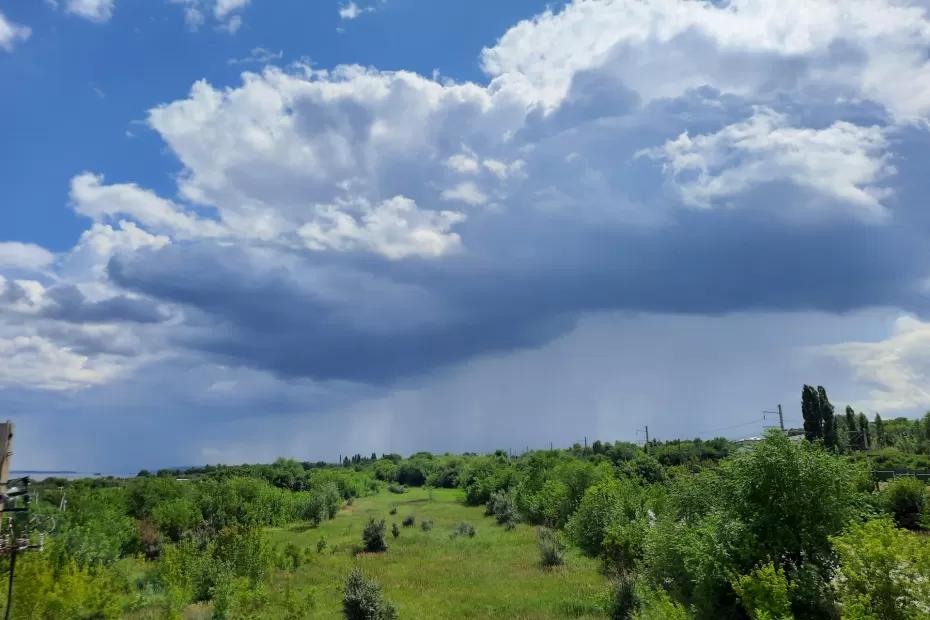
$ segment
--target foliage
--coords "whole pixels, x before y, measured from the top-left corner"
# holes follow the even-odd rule
[[[886,509],[893,518],[898,526],[913,530],[921,529],[921,521],[928,509],[928,492],[924,483],[912,477],[897,477],[884,489],[884,497]]]
[[[623,471],[629,475],[647,484],[655,483],[664,481],[666,477],[665,471],[659,462],[647,453],[638,453],[634,458],[624,464]]]
[[[465,522],[461,522],[456,525],[453,531],[453,536],[465,536],[471,538],[476,535],[476,530],[472,524]]]
[[[794,584],[789,584],[785,575],[784,569],[776,567],[770,562],[750,572],[733,580],[732,585],[744,608],[752,620],[788,620],[792,619],[790,590]]]
[[[855,485],[856,473],[847,463],[816,445],[805,442],[792,442],[781,432],[775,430],[767,433],[765,439],[750,452],[739,454],[721,465],[722,509],[745,526],[756,556],[753,560],[773,560],[782,565],[787,561],[798,563],[804,558],[825,557],[829,552],[828,537],[841,531],[859,498]]]
[[[684,606],[672,600],[670,596],[664,590],[641,588],[637,590],[638,609],[629,616],[634,620],[688,620],[690,616]]]
[[[890,519],[885,518],[854,525],[832,541],[841,565],[833,582],[845,618],[899,620],[925,618],[930,614],[930,545],[918,535],[896,528]]]
[[[385,520],[376,521],[374,518],[370,518],[363,531],[363,545],[366,552],[382,552],[387,550],[387,546],[385,540]]]
[[[610,528],[644,516],[646,511],[641,487],[633,481],[625,479],[608,479],[589,488],[585,493],[578,508],[569,520],[566,529],[570,539],[584,551],[595,556],[600,554],[603,542]]]
[[[392,524],[391,532],[394,539],[398,538],[400,535],[400,529],[397,525],[396,522]]]
[[[432,530],[433,526],[433,521],[430,519],[425,519],[421,521],[421,530],[425,532]]]
[[[537,541],[539,549],[542,566],[549,568],[563,564],[565,547],[558,532],[546,527],[539,527],[537,533]]]
[[[613,579],[613,592],[612,599],[610,603],[610,613],[612,618],[619,619],[626,619],[631,617],[639,608],[639,602],[635,580],[633,576],[628,574],[622,574]]]
[[[373,580],[365,577],[360,570],[356,568],[347,577],[344,589],[343,608],[344,615],[347,620],[395,620],[398,616],[396,610],[393,605],[384,598],[380,585]]]
[[[514,494],[512,490],[499,490],[492,493],[486,505],[486,515],[490,516],[494,516],[498,524],[515,524],[517,520],[517,510],[514,498]]]
[[[414,525],[415,523],[415,515],[411,514],[405,517],[402,521],[402,525],[405,527],[410,527]]]

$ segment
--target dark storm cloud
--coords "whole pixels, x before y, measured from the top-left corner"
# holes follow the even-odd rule
[[[422,373],[478,355],[539,345],[569,330],[580,313],[602,310],[629,310],[666,313],[717,314],[732,312],[817,310],[841,313],[872,306],[895,305],[923,313],[927,305],[917,285],[928,272],[923,230],[903,230],[897,225],[873,226],[853,221],[800,228],[772,217],[767,209],[728,212],[683,212],[673,225],[635,231],[575,226],[559,217],[523,230],[523,243],[539,251],[521,259],[504,250],[493,261],[468,255],[440,263],[417,261],[389,263],[297,253],[281,260],[262,251],[204,243],[177,245],[113,260],[108,271],[118,285],[165,301],[184,305],[216,320],[184,332],[184,344],[239,364],[267,369],[281,375],[380,383]],[[764,187],[742,199],[775,205],[803,199],[793,187]],[[338,295],[321,293],[319,281],[353,282]]]
[[[74,285],[64,284],[48,288],[47,295],[52,305],[42,311],[43,317],[77,323],[102,323],[126,321],[140,323],[155,323],[165,320],[165,316],[151,300],[132,298],[121,294],[99,301],[88,301],[82,292]]]

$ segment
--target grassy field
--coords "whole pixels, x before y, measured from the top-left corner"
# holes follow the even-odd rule
[[[273,541],[281,545],[293,542],[303,550],[311,548],[310,561],[299,568],[290,584],[294,595],[302,598],[312,591],[316,604],[316,618],[341,618],[342,587],[346,576],[355,565],[380,582],[386,597],[396,605],[401,618],[506,618],[510,619],[605,618],[600,606],[608,587],[595,562],[569,549],[565,566],[550,570],[540,567],[535,528],[521,524],[509,532],[484,515],[482,508],[463,506],[460,491],[412,489],[404,494],[382,494],[357,500],[333,519],[316,528],[299,525],[269,530]],[[355,553],[361,543],[361,533],[370,516],[386,520],[389,551],[377,554]],[[449,536],[456,525],[464,520],[470,523],[478,530],[474,538]],[[417,523],[412,527],[400,527],[403,518],[414,514]],[[435,526],[428,533],[419,528],[423,518],[432,520]],[[400,538],[394,539],[390,532],[393,521],[401,528]],[[326,538],[327,550],[316,553],[319,538]],[[397,514],[389,515],[390,508],[397,506]]]

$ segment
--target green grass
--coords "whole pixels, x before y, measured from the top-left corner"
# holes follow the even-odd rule
[[[342,510],[336,518],[314,529],[304,524],[269,530],[272,541],[280,546],[291,542],[308,551],[309,561],[298,569],[291,580],[292,591],[301,599],[311,591],[316,601],[315,618],[341,618],[342,587],[347,574],[356,565],[382,585],[385,596],[397,606],[401,618],[507,618],[512,619],[605,618],[601,605],[608,587],[605,578],[598,572],[597,562],[569,550],[565,565],[548,571],[540,566],[535,529],[523,524],[508,532],[483,514],[483,508],[464,506],[460,491],[439,489],[428,492],[423,489],[413,489],[402,495],[386,493],[359,499]],[[370,517],[386,520],[388,551],[376,554],[358,553],[363,528]],[[464,520],[472,524],[478,532],[474,538],[450,537],[453,527]],[[410,513],[417,517],[414,527],[402,527],[399,539],[391,537],[391,523],[399,524]],[[434,528],[426,533],[419,528],[422,519],[432,519]],[[324,536],[329,548],[317,554],[317,541]],[[398,506],[396,515],[388,514],[392,506]]]

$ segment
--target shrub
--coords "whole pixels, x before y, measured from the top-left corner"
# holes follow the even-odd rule
[[[498,524],[513,525],[517,520],[517,513],[515,500],[512,490],[500,490],[492,493],[486,505],[486,515],[490,516],[494,516]]]
[[[595,556],[600,554],[603,542],[611,527],[623,524],[643,516],[645,511],[642,487],[631,480],[608,479],[587,489],[578,508],[569,520],[566,530],[570,538],[586,553]]]
[[[405,527],[410,527],[414,525],[415,523],[415,516],[413,515],[407,515],[402,521],[402,525]]]
[[[792,617],[791,604],[791,590],[783,569],[777,568],[770,562],[745,575],[737,577],[732,581],[732,585],[746,612],[752,620],[780,620]]]
[[[388,489],[391,493],[400,494],[406,493],[407,489],[405,485],[389,484]]]
[[[373,580],[366,578],[357,567],[349,575],[345,583],[343,602],[343,612],[346,620],[395,620],[398,616],[395,607],[384,598],[380,585]]]
[[[430,531],[433,527],[433,522],[434,521],[426,519],[428,520],[422,520],[421,523],[421,529],[425,532],[426,532]]]
[[[328,544],[326,539],[324,538],[326,537],[321,537],[317,542],[317,550],[320,554],[321,553],[326,549]]]
[[[901,527],[913,530],[921,529],[921,518],[927,508],[927,491],[924,483],[913,477],[898,477],[890,483],[884,492],[885,505],[887,510],[892,516],[896,524]]]
[[[607,529],[601,545],[601,558],[607,571],[613,573],[622,573],[632,571],[637,561],[643,556],[645,539],[649,529],[648,519],[641,517],[635,519],[611,524]]]
[[[639,601],[637,595],[635,582],[632,575],[628,574],[623,574],[613,580],[613,594],[611,602],[611,617],[615,619],[622,620],[630,618],[639,607]]]
[[[396,515],[398,510],[397,506],[392,506],[388,513],[391,515]]]
[[[475,528],[470,524],[466,522],[460,522],[455,528],[452,535],[453,537],[458,536],[466,536],[470,538],[475,536],[476,532]]]
[[[303,557],[298,546],[292,543],[288,543],[283,550],[283,555],[286,567],[293,570],[299,568],[303,561]]]
[[[317,487],[311,492],[310,497],[303,509],[301,517],[318,525],[323,521],[334,518],[338,512],[343,500],[343,497],[338,486],[333,482],[326,482]]]
[[[637,594],[639,609],[631,615],[633,620],[689,620],[691,617],[684,606],[672,600],[666,591],[659,589],[640,589]]]
[[[542,565],[547,568],[562,565],[564,562],[564,553],[565,547],[557,532],[546,527],[539,527],[537,533],[537,541],[540,553]]]
[[[895,527],[890,519],[884,518],[852,526],[844,534],[830,539],[841,564],[833,582],[845,618],[880,618],[884,620],[901,620],[924,617],[930,607],[930,545],[918,535]]]
[[[666,477],[665,472],[662,466],[656,459],[645,453],[639,453],[630,461],[624,464],[623,470],[629,475],[639,479],[648,484],[664,481]]]
[[[374,518],[370,518],[363,532],[363,537],[364,549],[369,552],[382,552],[387,550],[387,546],[385,540],[385,520],[376,521]]]
[[[395,539],[399,537],[400,533],[400,529],[399,528],[396,523],[392,523],[392,534]]]

